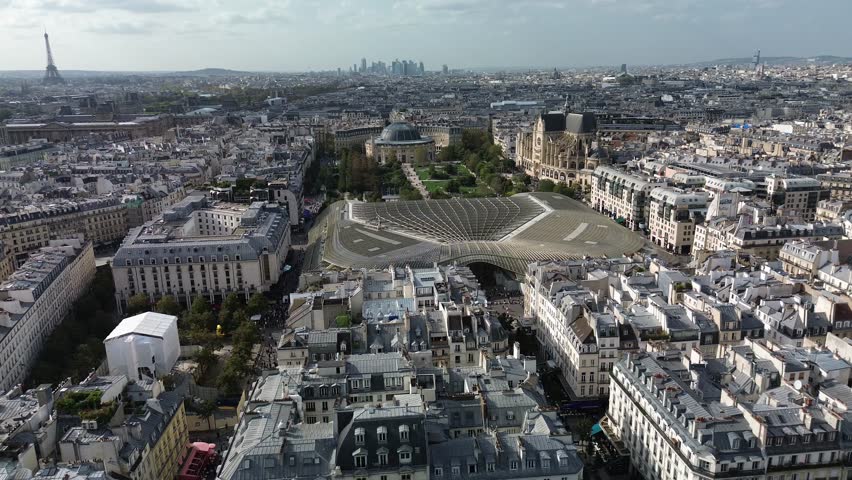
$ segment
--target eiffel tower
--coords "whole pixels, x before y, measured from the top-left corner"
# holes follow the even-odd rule
[[[60,74],[54,62],[52,53],[47,32],[45,32],[44,36],[47,55],[47,65],[45,75],[43,82],[46,85],[53,85],[64,84],[66,83]]]

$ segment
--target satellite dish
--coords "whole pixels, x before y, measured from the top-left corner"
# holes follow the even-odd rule
[[[796,379],[794,383],[794,388],[797,390],[801,390],[803,385],[801,380]]]

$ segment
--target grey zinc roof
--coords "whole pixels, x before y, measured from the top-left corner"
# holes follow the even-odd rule
[[[333,423],[303,424],[292,424],[295,413],[293,404],[289,402],[275,402],[259,406],[246,413],[239,424],[218,477],[227,480],[271,479],[284,478],[310,478],[325,477],[329,475],[334,461]]]
[[[391,353],[364,354],[358,355],[350,355],[347,359],[347,374],[355,375],[360,374],[365,375],[383,373],[392,373],[411,368],[409,362],[398,352]]]

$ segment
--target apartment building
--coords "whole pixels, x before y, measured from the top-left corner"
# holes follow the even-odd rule
[[[631,355],[616,364],[611,379],[610,405],[602,426],[607,435],[628,452],[634,470],[645,478],[662,479],[755,478],[777,479],[840,478],[847,458],[840,442],[841,416],[830,412],[830,407],[818,403],[806,393],[796,391],[790,384],[766,382],[768,389],[763,391],[758,387],[753,401],[739,401],[723,392],[737,392],[738,385],[731,385],[722,391],[721,401],[704,398],[715,388],[708,377],[690,368],[689,363],[677,353]],[[772,367],[764,361],[760,368]]]
[[[707,208],[710,198],[706,192],[689,192],[679,189],[668,187],[662,187],[651,190],[650,208],[648,225],[649,237],[655,244],[675,254],[691,254],[693,247],[696,226],[702,223],[706,215]]]
[[[852,175],[845,173],[837,174],[820,174],[815,177],[820,182],[822,189],[829,191],[828,195],[831,200],[848,201],[852,200]]]
[[[579,284],[577,276],[571,274],[569,269],[557,262],[550,264],[530,264],[523,285],[525,308],[525,315],[535,318],[535,330],[541,357],[560,370],[563,382],[569,389],[574,398],[594,398],[608,395],[609,388],[608,371],[621,355],[621,349],[630,343],[622,344],[622,338],[633,338],[629,326],[620,325],[612,315],[591,311],[597,301],[596,295]]]
[[[830,191],[824,189],[821,182],[815,178],[803,177],[788,178],[772,175],[766,178],[767,197],[778,210],[800,216],[805,221],[811,221],[815,219],[817,207],[820,200],[829,199]]]
[[[59,441],[59,449],[62,461],[68,463],[101,461],[109,473],[134,480],[158,480],[175,478],[180,468],[189,440],[183,398],[175,392],[163,392],[155,399],[148,399],[141,412],[129,416],[117,426],[98,425],[96,421],[88,421],[82,426],[72,427],[64,433]]]
[[[167,191],[151,188],[146,188],[142,192],[124,195],[122,201],[128,210],[127,217],[127,225],[131,228],[140,226],[147,222],[152,220],[164,210],[181,200],[187,195],[183,186],[177,186]]]
[[[7,253],[13,255],[18,264],[26,260],[28,254],[47,245],[51,239],[64,238],[82,233],[85,239],[96,246],[120,241],[128,232],[127,208],[117,196],[77,202],[60,203],[23,209],[15,213],[0,216],[0,239],[3,243]]]
[[[727,235],[726,248],[739,252],[746,253],[762,257],[768,260],[774,260],[778,258],[780,252],[784,245],[791,241],[801,240],[822,241],[842,238],[844,231],[842,226],[834,224],[816,223],[806,224],[762,225],[745,225],[739,226]]]
[[[578,480],[583,478],[583,463],[578,454],[571,435],[553,412],[531,411],[524,415],[522,428],[516,433],[492,433],[485,435],[457,438],[430,445],[432,480],[456,479],[495,478],[525,480],[538,480],[544,478],[567,480]]]
[[[634,230],[641,230],[647,228],[650,205],[650,193],[654,188],[666,185],[644,175],[630,173],[610,166],[599,166],[594,171],[591,186],[591,206],[597,211],[613,218],[618,222]]]
[[[244,205],[212,201],[202,196],[191,196],[178,203],[152,221],[131,231],[116,254],[112,265],[117,301],[120,308],[124,308],[129,298],[140,293],[149,297],[152,302],[165,295],[171,295],[189,305],[196,295],[206,295],[214,304],[232,292],[248,296],[255,292],[265,291],[277,282],[283,271],[290,243],[290,226],[286,212],[276,205],[260,202]]]
[[[88,288],[95,274],[95,262],[91,243],[76,238],[50,241],[48,246],[35,253],[0,285],[0,325],[2,329],[0,336],[0,358],[15,360],[0,362],[0,389],[4,391],[23,381],[27,376],[41,349],[45,340],[70,311],[73,305]]]

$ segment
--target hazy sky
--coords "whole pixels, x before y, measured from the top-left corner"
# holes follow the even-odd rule
[[[0,0],[0,69],[44,69],[43,27],[48,30],[59,69],[135,70],[168,70],[218,67],[247,70],[295,71],[346,68],[364,57],[371,60],[413,59],[424,61],[427,69],[436,70],[445,62],[452,68],[502,66],[573,66],[693,62],[723,57],[748,56],[759,47],[765,56],[852,55],[852,0],[277,0]]]

